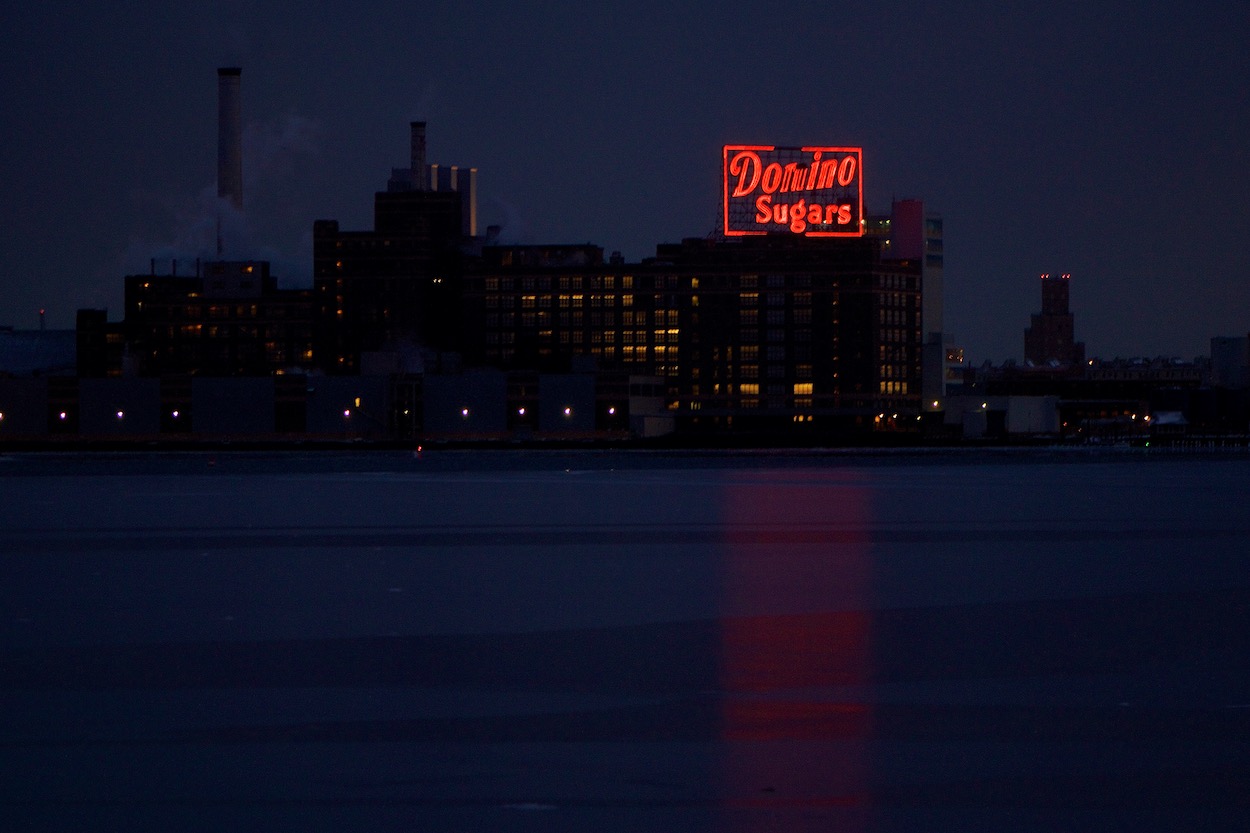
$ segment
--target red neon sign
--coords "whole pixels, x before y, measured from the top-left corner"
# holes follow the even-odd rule
[[[723,149],[723,189],[724,233],[728,236],[759,235],[780,232],[815,237],[850,237],[863,236],[862,149],[846,147],[788,147],[741,145],[726,145]]]

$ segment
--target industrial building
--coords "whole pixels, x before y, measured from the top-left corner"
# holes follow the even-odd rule
[[[880,242],[866,237],[838,242],[767,236],[723,240],[689,239],[680,244],[659,246],[655,257],[634,265],[603,256],[597,247],[487,247],[465,276],[463,353],[466,361],[504,367],[566,368],[580,359],[599,369],[662,378],[667,406],[681,432],[872,430],[901,423],[903,413],[915,417],[920,401],[921,290],[919,262],[884,260]]]
[[[863,234],[863,225],[817,237],[774,229],[659,245],[655,257],[631,265],[593,245],[492,246],[492,235],[476,236],[475,170],[438,168],[425,162],[425,124],[413,122],[411,167],[394,171],[385,191],[376,193],[374,230],[345,232],[331,219],[315,223],[316,362],[324,373],[360,373],[381,365],[407,373],[437,374],[453,365],[546,373],[589,372],[661,379],[665,404],[680,432],[834,432],[913,428],[921,403],[925,249],[923,224],[916,225],[916,243],[896,243],[895,250],[914,249],[914,257],[893,257],[889,238]],[[929,251],[933,274],[940,276],[940,219],[936,252]]]
[[[372,351],[410,353],[421,350],[455,350],[460,326],[459,277],[477,234],[476,169],[426,163],[424,122],[410,124],[412,153],[409,168],[393,170],[385,191],[375,193],[373,230],[343,231],[336,220],[318,220],[313,227],[314,294],[317,307],[316,355],[318,368],[330,374],[362,373],[362,355]]]
[[[717,234],[657,246],[655,256],[632,264],[593,245],[498,246],[495,233],[478,234],[476,168],[428,163],[425,123],[412,122],[410,158],[374,196],[373,228],[347,231],[331,218],[314,222],[312,289],[280,290],[265,261],[226,258],[219,229],[216,258],[203,258],[188,275],[171,268],[126,277],[125,319],[113,324],[102,310],[80,310],[77,342],[81,385],[50,390],[44,407],[48,431],[135,432],[165,434],[333,434],[370,418],[370,436],[407,438],[431,435],[473,437],[737,435],[834,440],[881,431],[916,432],[928,377],[926,343],[941,340],[941,220],[916,200],[896,201],[889,216],[869,217],[863,209],[860,148],[733,146],[724,147],[725,213]],[[218,192],[223,212],[243,210],[239,68],[219,69]],[[329,378],[359,379],[369,389],[325,396]],[[124,388],[126,403],[87,407],[84,402]]]

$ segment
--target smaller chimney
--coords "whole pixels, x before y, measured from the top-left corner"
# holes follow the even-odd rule
[[[428,190],[428,184],[426,180],[426,122],[413,121],[411,125],[411,174],[414,186],[418,190]]]

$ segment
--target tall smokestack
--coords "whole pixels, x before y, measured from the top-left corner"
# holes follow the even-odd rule
[[[219,115],[218,158],[218,197],[229,201],[237,210],[241,210],[243,205],[242,140],[241,107],[240,97],[241,69],[237,67],[218,68]]]
[[[411,173],[414,185],[417,190],[428,190],[429,184],[426,172],[426,122],[413,121],[411,125]]]

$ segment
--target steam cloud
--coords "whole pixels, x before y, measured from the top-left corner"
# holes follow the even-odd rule
[[[301,237],[301,247],[307,242],[307,251],[286,252],[253,240],[253,230],[258,224],[250,221],[245,207],[282,192],[284,183],[289,183],[309,161],[319,155],[320,124],[299,115],[290,115],[280,120],[247,124],[243,135],[245,211],[238,210],[226,199],[218,197],[216,182],[207,183],[194,197],[167,201],[165,207],[173,213],[172,236],[165,241],[135,240],[126,248],[127,271],[146,271],[151,258],[168,269],[170,262],[178,262],[180,273],[191,274],[193,261],[256,259],[261,259],[306,270],[311,258],[311,231]],[[303,283],[308,275],[287,277]]]

